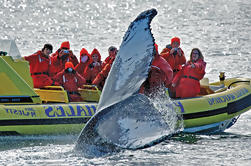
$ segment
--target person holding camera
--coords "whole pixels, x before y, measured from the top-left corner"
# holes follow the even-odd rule
[[[78,88],[81,88],[83,84],[87,83],[86,82],[85,78],[82,77],[79,73],[74,70],[74,64],[73,66],[72,62],[66,62],[65,64],[65,68],[55,76],[52,78],[56,81],[62,86],[63,86],[65,90],[66,90],[69,98],[69,101],[74,102],[79,102],[83,101],[83,100],[79,92],[78,93]]]
[[[52,77],[57,73],[64,69],[65,63],[68,62],[72,62],[75,67],[78,63],[78,60],[71,50],[70,49],[70,45],[69,41],[64,41],[66,42],[62,42],[61,46],[56,52],[51,55],[52,64],[50,70],[50,76],[52,76]]]
[[[49,55],[50,55],[53,49],[53,46],[50,44],[45,44],[43,48],[35,53],[29,56],[25,56],[24,59],[29,62],[31,76],[33,80],[33,84],[34,88],[41,88],[45,86],[56,85],[57,85],[49,76],[49,68],[51,64],[51,59]]]
[[[178,71],[182,69],[182,64],[183,66],[186,62],[186,58],[185,58],[183,50],[180,47],[180,39],[177,37],[175,37],[171,39],[171,44],[167,45],[166,48],[164,48],[160,54],[170,65],[173,70],[174,77],[176,75]]]

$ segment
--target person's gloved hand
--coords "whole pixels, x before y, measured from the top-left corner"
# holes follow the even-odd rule
[[[61,50],[59,53],[59,58],[61,58],[63,60],[67,59],[69,55],[69,51],[67,50]]]
[[[61,58],[64,54],[64,50],[60,50],[59,54],[59,58]]]
[[[73,50],[69,50],[69,56],[73,58],[75,57],[75,56],[72,51]]]
[[[182,53],[180,48],[179,47],[177,52],[179,56],[182,56]]]
[[[94,62],[93,65],[94,67],[99,66],[100,66],[100,63],[96,62]]]

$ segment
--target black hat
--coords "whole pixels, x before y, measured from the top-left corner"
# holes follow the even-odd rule
[[[108,49],[108,51],[113,51],[117,49],[115,46],[110,46]]]
[[[50,44],[45,44],[42,50],[44,50],[46,48],[52,51],[53,51],[53,46]]]

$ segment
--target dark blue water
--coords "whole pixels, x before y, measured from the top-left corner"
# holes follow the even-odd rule
[[[46,0],[30,0],[12,1],[0,0],[1,9],[0,14],[0,35],[2,39],[15,39],[22,55],[28,55],[42,48],[44,43],[51,42],[56,50],[62,41],[69,40],[73,51],[78,56],[82,46],[91,51],[95,47],[99,49],[103,60],[107,55],[107,48],[111,45],[119,46],[130,22],[142,11],[154,7],[159,11],[152,23],[152,31],[160,49],[170,42],[171,37],[176,36],[181,37],[181,45],[188,60],[191,48],[196,47],[201,48],[207,63],[206,76],[212,81],[216,81],[220,71],[225,71],[227,77],[251,77],[251,1],[247,0],[220,1],[212,0],[206,0],[202,2],[197,0],[185,1],[144,0],[135,1],[123,0],[84,1],[70,0],[66,1]],[[188,135],[178,136],[150,148],[136,151],[126,151],[97,158],[85,158],[81,154],[75,153],[73,149],[77,136],[46,136],[0,137],[0,165],[126,165],[247,165],[251,165],[251,112],[247,112],[241,116],[235,125],[221,134],[208,136],[202,135]]]

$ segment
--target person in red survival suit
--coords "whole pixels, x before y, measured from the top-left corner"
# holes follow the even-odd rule
[[[101,56],[99,52],[96,48],[94,48],[91,54],[91,62],[86,68],[84,74],[84,78],[85,76],[86,81],[88,84],[92,84],[92,82],[101,71],[102,70],[101,65],[102,64],[101,60]]]
[[[158,50],[158,46],[159,45],[155,44],[154,56],[153,63],[152,61],[150,72],[149,72],[147,80],[143,83],[140,89],[140,93],[143,93],[147,95],[151,95],[158,91],[163,90],[164,92],[166,87],[167,89],[171,84],[173,77],[173,71],[171,67],[165,59],[159,55]]]
[[[102,68],[103,68],[109,63],[111,63],[109,62],[114,60],[116,56],[118,51],[116,47],[114,46],[110,46],[108,49],[109,56],[104,60],[102,64]]]
[[[102,90],[105,83],[106,78],[107,78],[113,63],[115,59],[115,56],[114,56],[112,57],[111,57],[108,63],[108,64],[105,65],[95,78],[92,82],[92,84],[97,86],[100,90]]]
[[[171,39],[171,44],[167,45],[166,48],[164,48],[160,54],[170,65],[173,71],[174,77],[178,71],[182,69],[182,65],[186,63],[186,58],[185,58],[183,50],[179,47],[180,45],[180,39],[177,37],[175,37]]]
[[[65,69],[60,72],[55,76],[52,78],[56,81],[62,86],[63,86],[66,91],[67,91],[69,99],[69,101],[74,102],[78,102],[83,101],[83,100],[79,92],[78,93],[78,88],[80,88],[86,82],[84,78],[77,72],[74,70],[74,66],[73,66],[72,62],[66,62],[65,65]]]
[[[56,52],[51,55],[51,58],[52,64],[49,71],[51,72],[49,73],[52,77],[64,69],[66,61],[67,62],[72,62],[75,67],[78,63],[78,61],[76,57],[70,49],[70,45],[69,41],[64,41],[66,42],[62,42],[61,46]]]
[[[83,78],[84,76],[84,72],[86,68],[91,62],[91,57],[87,50],[84,48],[82,48],[80,52],[80,62],[76,67],[75,65],[75,69]]]
[[[28,61],[29,61],[31,77],[32,77],[33,81],[34,88],[41,88],[45,86],[55,85],[59,85],[53,81],[49,76],[49,67],[51,63],[50,55],[53,49],[53,46],[50,44],[45,44],[41,51],[37,51],[37,52],[29,56],[25,56],[24,59]]]
[[[172,87],[175,87],[176,91],[176,97],[181,98],[185,98],[194,97],[198,94],[200,93],[200,84],[199,80],[201,80],[204,76],[205,74],[206,62],[204,62],[204,58],[201,52],[198,48],[193,48],[190,55],[190,59],[183,67],[181,71],[177,73],[172,82]]]

